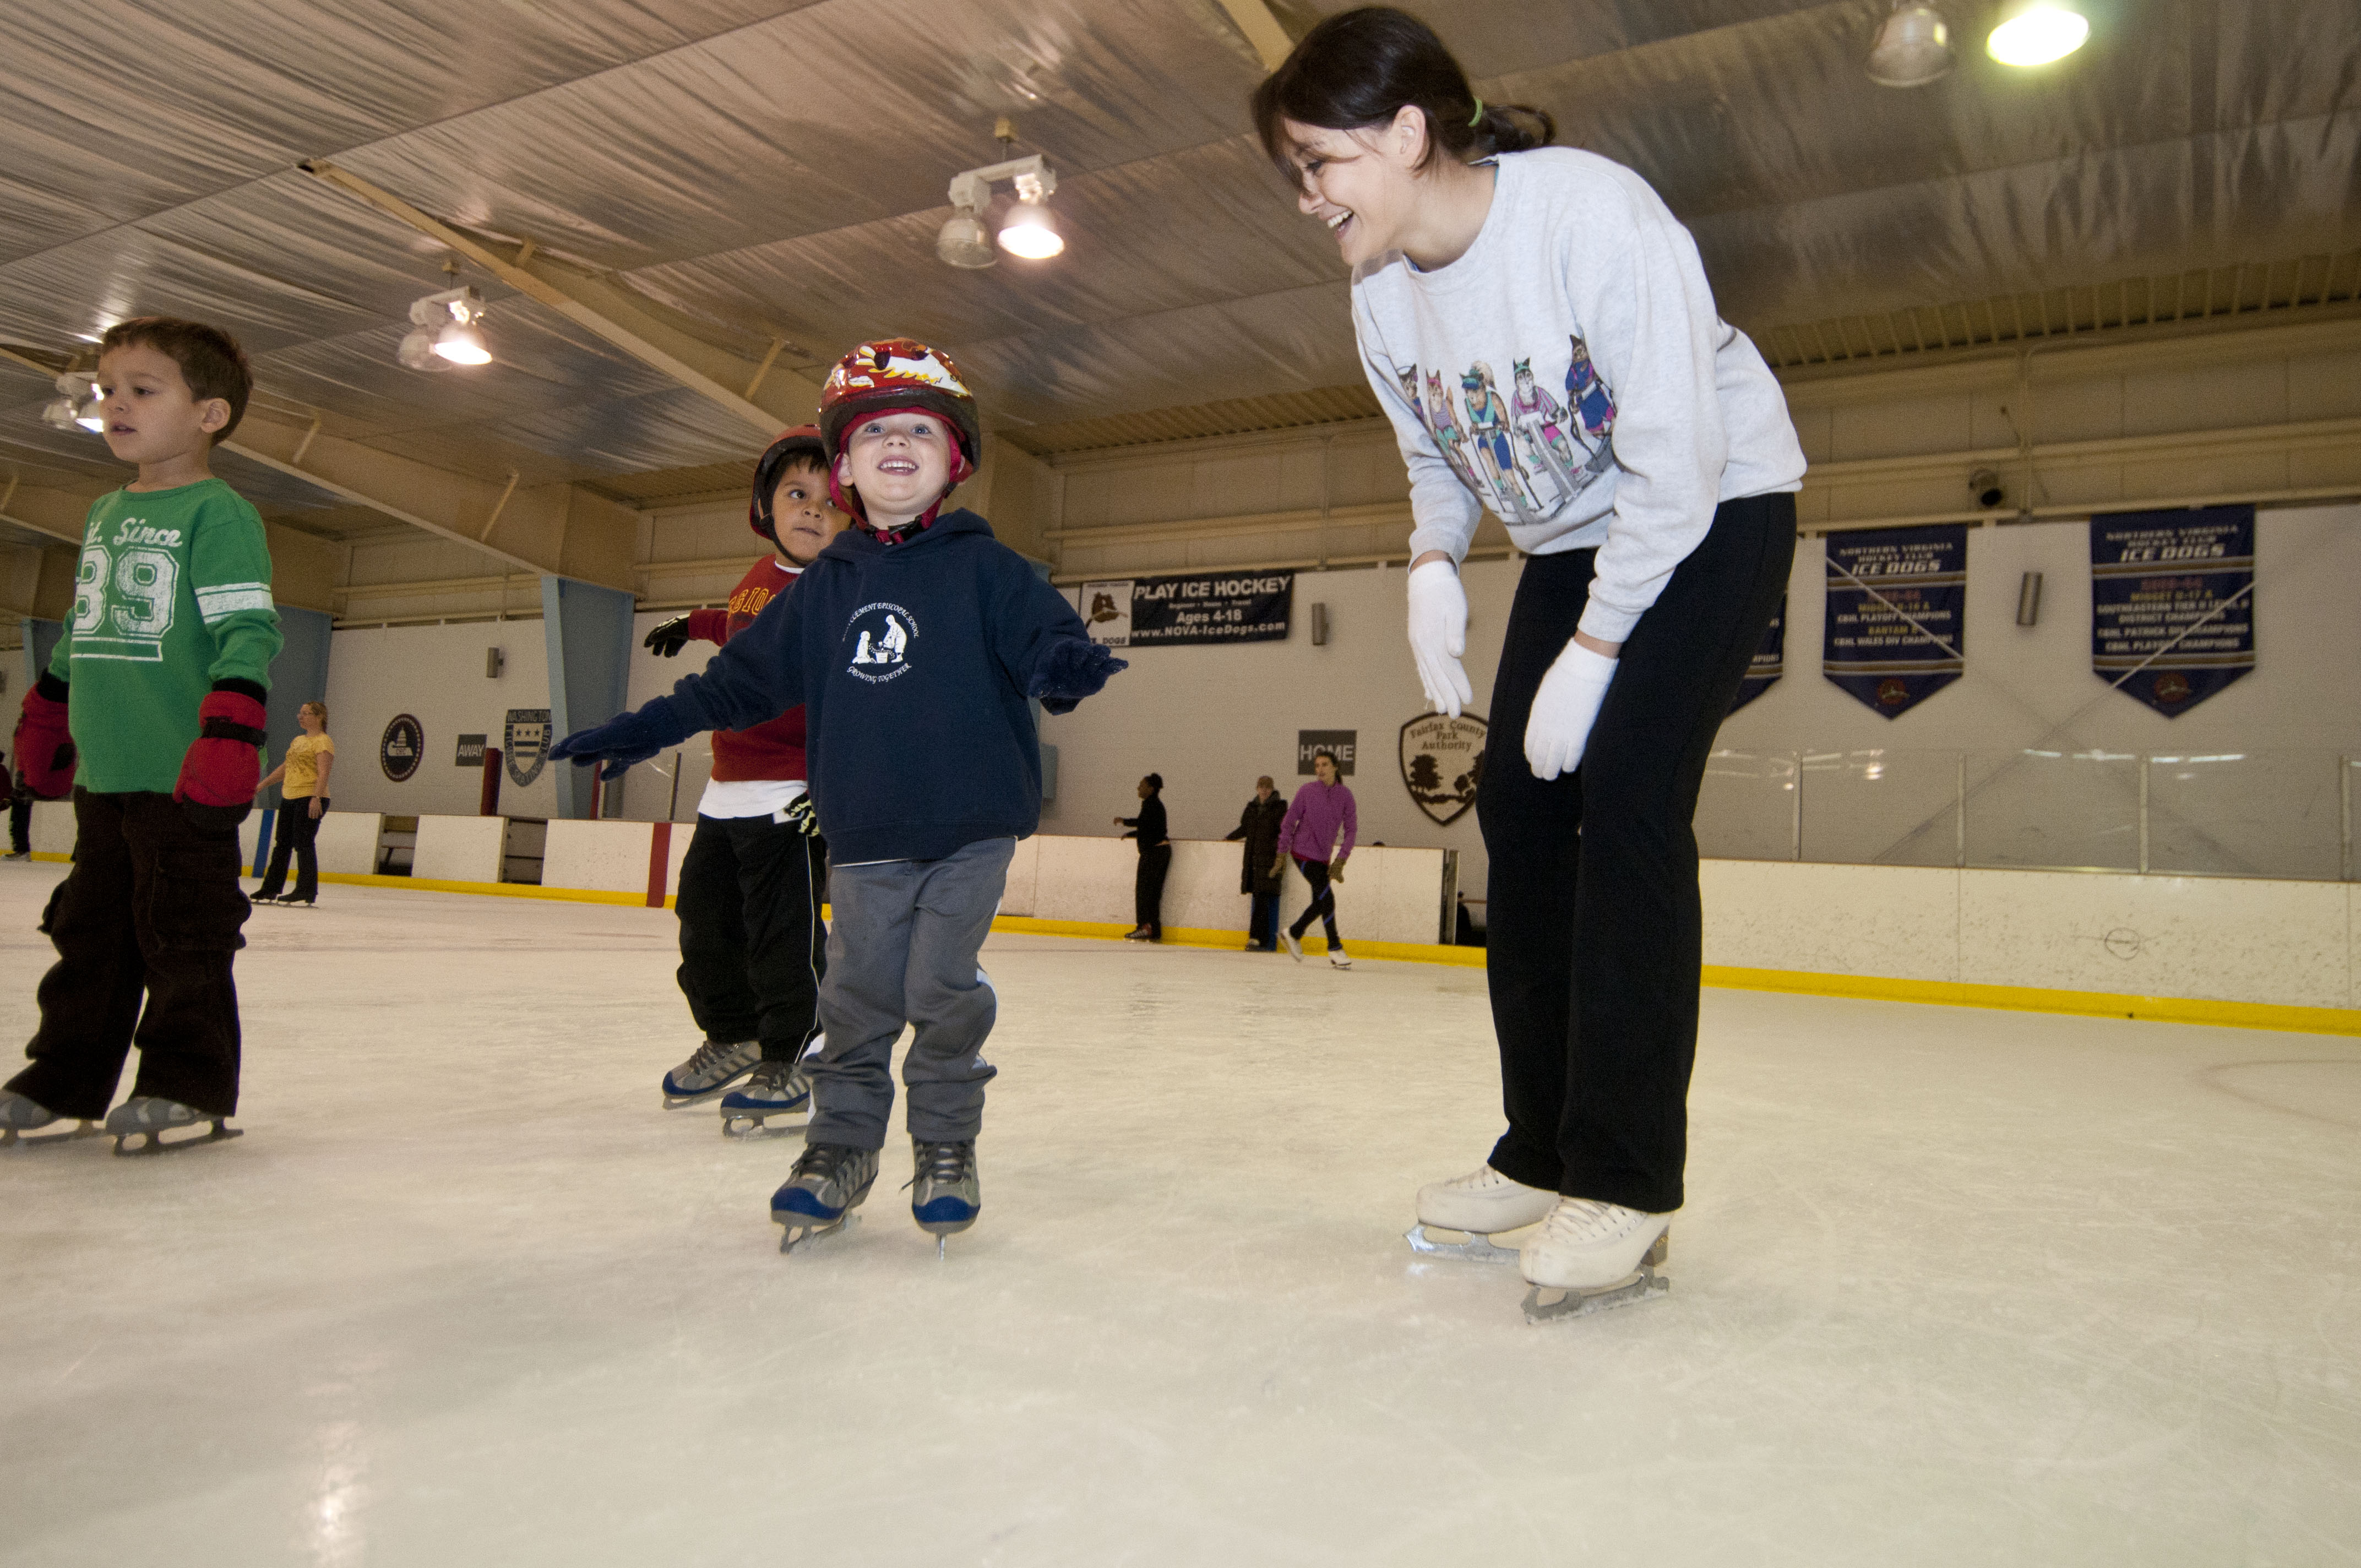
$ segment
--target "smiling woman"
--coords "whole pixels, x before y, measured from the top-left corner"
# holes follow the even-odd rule
[[[1409,641],[1430,701],[1454,717],[1474,694],[1462,667],[1468,609],[1455,570],[1487,507],[1526,554],[1490,702],[1491,733],[1522,745],[1524,764],[1485,768],[1477,803],[1490,860],[1489,976],[1510,1127],[1481,1168],[1422,1190],[1413,1244],[1433,1250],[1425,1226],[1469,1234],[1466,1255],[1504,1255],[1476,1238],[1545,1222],[1519,1255],[1529,1282],[1569,1294],[1544,1313],[1645,1299],[1683,1184],[1686,1088],[1695,1049],[1702,938],[1693,817],[1708,751],[1785,584],[1794,549],[1794,499],[1805,465],[1778,387],[1746,336],[1720,321],[1691,237],[1637,173],[1592,154],[1545,146],[1555,127],[1534,110],[1482,104],[1456,60],[1427,25],[1389,7],[1360,7],[1320,23],[1253,95],[1264,147],[1354,267],[1353,318],[1366,372],[1394,425],[1412,483]]]

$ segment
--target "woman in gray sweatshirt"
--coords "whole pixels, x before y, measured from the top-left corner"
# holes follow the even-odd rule
[[[1686,1089],[1694,1057],[1702,950],[1694,810],[1712,739],[1787,583],[1803,458],[1777,385],[1750,340],[1720,320],[1692,238],[1640,175],[1595,154],[1553,146],[1550,116],[1523,107],[1483,104],[1435,33],[1402,11],[1367,6],[1326,18],[1257,91],[1253,106],[1265,148],[1353,268],[1352,317],[1367,376],[1396,428],[1411,482],[1409,639],[1429,700],[1453,715],[1474,696],[1462,667],[1468,610],[1456,571],[1485,510],[1500,518],[1525,560],[1499,663],[1478,812],[1490,861],[1488,977],[1510,1128],[1475,1173],[1422,1189],[1412,1244],[1432,1247],[1425,1226],[1468,1233],[1467,1255],[1507,1256],[1482,1237],[1545,1221],[1518,1255],[1534,1287],[1568,1290],[1568,1311],[1649,1294],[1671,1215],[1683,1202]]]

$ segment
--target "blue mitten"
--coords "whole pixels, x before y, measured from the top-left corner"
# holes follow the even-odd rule
[[[1051,644],[1031,679],[1026,695],[1041,699],[1045,710],[1054,715],[1071,712],[1082,698],[1097,694],[1113,674],[1128,668],[1128,662],[1115,657],[1106,646],[1087,639],[1068,637]]]
[[[635,712],[621,715],[610,721],[569,734],[550,749],[552,759],[574,761],[578,767],[605,762],[600,777],[610,780],[620,776],[626,769],[688,739],[701,728],[686,718],[673,697],[657,697]]]

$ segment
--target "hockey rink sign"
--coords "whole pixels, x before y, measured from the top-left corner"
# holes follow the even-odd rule
[[[2189,710],[2255,668],[2254,603],[2255,508],[2240,506],[2094,517],[2091,521],[2093,670],[2102,680],[2169,718]]]
[[[1113,647],[1166,646],[1286,641],[1290,625],[1293,571],[1246,573],[1208,573],[1082,583],[1078,607],[1093,640]]]
[[[1966,530],[1960,524],[1837,533],[1828,536],[1824,672],[1828,679],[1883,716],[1894,718],[1959,678],[1963,672]]]

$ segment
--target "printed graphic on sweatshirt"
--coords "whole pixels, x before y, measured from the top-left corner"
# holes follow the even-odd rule
[[[918,635],[917,620],[904,606],[879,600],[860,608],[848,622],[843,640],[852,647],[847,673],[870,684],[882,684],[900,677],[911,669],[910,653]]]
[[[1491,363],[1477,360],[1457,374],[1456,401],[1442,372],[1397,367],[1396,376],[1406,400],[1458,479],[1497,515],[1512,523],[1540,522],[1582,495],[1612,465],[1615,405],[1580,336],[1571,336],[1563,401],[1540,381],[1530,356],[1510,361],[1510,386],[1504,391]]]
[[[110,534],[104,526],[94,529],[79,557],[71,624],[77,658],[160,663],[164,642],[177,618],[184,543],[181,529],[155,527],[139,518],[126,518],[115,522]],[[200,617],[208,626],[244,608],[271,608],[268,586],[258,582],[210,587],[198,594]]]

